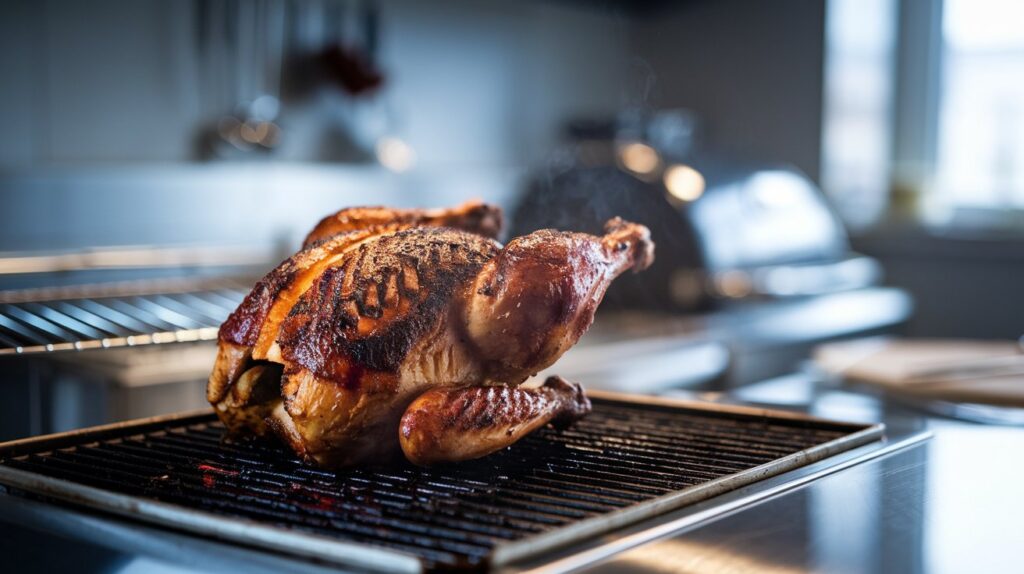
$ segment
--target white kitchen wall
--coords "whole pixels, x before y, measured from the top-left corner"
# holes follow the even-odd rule
[[[280,152],[270,160],[195,161],[198,130],[228,111],[210,92],[198,52],[197,15],[211,1],[135,0],[5,0],[0,13],[0,250],[159,242],[269,241],[296,236],[320,214],[351,203],[446,204],[477,196],[511,206],[527,170],[544,164],[558,140],[564,120],[582,116],[610,116],[626,105],[690,108],[700,120],[703,148],[760,161],[792,163],[816,179],[820,146],[824,3],[814,0],[778,0],[768,3],[733,0],[663,3],[647,14],[623,14],[624,3],[541,0],[382,0],[379,59],[390,81],[380,107],[391,110],[392,128],[415,148],[419,161],[412,171],[397,176],[371,165],[322,161],[323,135],[354,117],[374,114],[374,105],[353,106],[342,94],[323,94],[308,104],[287,106],[279,121],[286,130]],[[327,0],[307,0],[301,5],[323,5]]]
[[[720,153],[764,162],[792,164],[818,182],[820,157],[825,9],[826,2],[819,0],[778,0],[754,2],[742,0],[676,2],[657,17],[639,20],[634,31],[634,50],[649,67],[652,84],[650,102],[658,107],[680,107],[695,110],[700,118],[703,145]]]
[[[0,79],[0,250],[176,242],[270,241],[295,236],[326,212],[351,203],[446,204],[476,196],[511,204],[525,169],[546,157],[557,141],[561,125],[569,116],[614,114],[629,97],[627,19],[583,5],[536,2],[394,0],[381,2],[380,60],[389,82],[383,95],[399,133],[417,152],[415,169],[397,176],[372,165],[316,162],[315,149],[324,123],[336,120],[323,109],[350,105],[340,93],[285,111],[280,120],[287,138],[277,159],[198,162],[195,143],[199,128],[218,118],[204,95],[196,44],[198,3],[164,0],[10,0],[0,5]]]

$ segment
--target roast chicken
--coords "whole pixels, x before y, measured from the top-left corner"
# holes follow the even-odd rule
[[[426,465],[478,458],[504,448],[542,425],[568,425],[591,410],[589,401],[580,386],[554,376],[538,386],[521,385],[527,378],[552,364],[585,333],[610,282],[627,269],[642,270],[654,260],[648,228],[616,218],[607,222],[604,236],[545,230],[514,239],[503,247],[497,240],[502,220],[499,208],[472,201],[453,209],[407,210],[380,207],[345,209],[321,221],[306,239],[303,249],[262,278],[219,330],[217,359],[207,387],[207,397],[230,433],[280,438],[304,460],[329,468],[384,461],[402,454],[412,463]]]

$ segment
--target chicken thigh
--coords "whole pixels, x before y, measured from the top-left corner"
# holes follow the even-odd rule
[[[302,458],[330,468],[386,459],[403,451],[414,464],[429,464],[486,456],[550,421],[567,423],[589,411],[589,403],[579,387],[554,378],[534,390],[516,386],[554,362],[584,334],[609,283],[624,270],[647,268],[654,256],[647,228],[615,218],[607,223],[604,237],[546,230],[515,239],[504,248],[492,238],[501,223],[498,208],[475,204],[454,210],[396,211],[389,220],[386,208],[371,208],[372,217],[332,216],[319,224],[306,248],[266,276],[220,330],[220,353],[208,386],[208,398],[230,431],[279,436]],[[340,235],[326,236],[328,229],[341,229]]]

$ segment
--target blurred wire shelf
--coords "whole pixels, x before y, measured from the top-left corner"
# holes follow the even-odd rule
[[[0,356],[210,340],[216,339],[218,327],[249,292],[252,280],[239,277],[219,277],[202,279],[165,279],[67,287],[45,288],[0,292]]]

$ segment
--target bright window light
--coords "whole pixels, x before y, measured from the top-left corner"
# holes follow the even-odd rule
[[[1024,208],[1024,3],[1017,0],[945,0],[943,18],[943,69],[940,99],[935,186],[941,202],[952,208]]]

